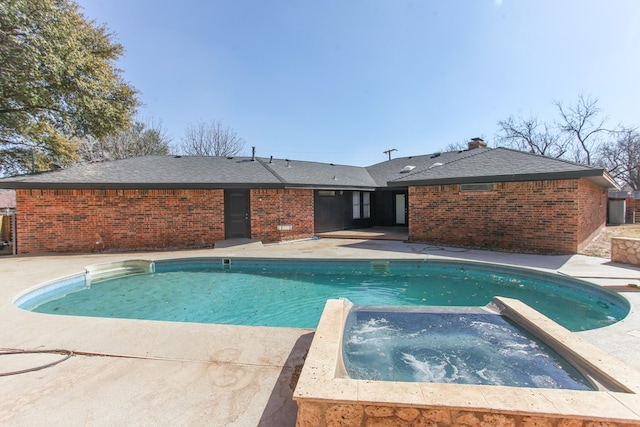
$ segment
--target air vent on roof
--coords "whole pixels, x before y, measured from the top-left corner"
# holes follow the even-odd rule
[[[399,172],[402,173],[407,173],[415,169],[415,166],[407,165]]]
[[[430,166],[429,165],[429,169],[436,167],[441,166],[444,164],[439,162],[438,162],[436,163],[435,163]]]
[[[442,154],[439,152],[437,152],[433,154],[430,158],[436,158],[440,156]]]

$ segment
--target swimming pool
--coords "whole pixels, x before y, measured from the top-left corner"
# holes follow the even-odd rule
[[[139,268],[102,268],[100,274],[81,274],[51,283],[19,297],[14,303],[21,308],[41,313],[86,316],[263,326],[315,328],[327,299],[344,297],[360,305],[376,305],[485,306],[497,295],[521,300],[572,331],[586,330],[607,326],[624,318],[629,312],[629,303],[620,295],[583,281],[536,271],[481,263],[427,260],[295,260],[240,258],[193,258],[157,261],[137,261]]]

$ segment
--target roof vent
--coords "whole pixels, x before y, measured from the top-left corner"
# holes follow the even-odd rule
[[[429,169],[436,167],[438,167],[443,165],[443,163],[437,162],[435,163],[430,166],[429,165]]]
[[[399,172],[402,173],[407,173],[413,170],[417,166],[407,165]]]
[[[439,152],[438,152],[434,153],[434,154],[429,157],[431,158],[436,158],[440,156],[442,154]]]

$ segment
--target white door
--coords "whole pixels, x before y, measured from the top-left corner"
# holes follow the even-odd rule
[[[395,208],[396,224],[402,225],[406,225],[406,194],[395,194]]]

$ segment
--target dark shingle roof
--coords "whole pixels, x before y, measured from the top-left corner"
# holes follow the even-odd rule
[[[469,183],[558,179],[573,179],[584,177],[593,179],[605,187],[614,187],[613,181],[608,177],[604,169],[596,168],[562,160],[549,158],[537,155],[504,148],[480,149],[466,151],[468,154],[441,165],[420,170],[408,174],[389,183],[390,186],[425,185],[433,185],[457,183]]]
[[[88,164],[31,175],[26,175],[0,180],[0,186],[8,188],[200,188],[263,187],[281,188],[288,187],[360,188],[373,189],[376,185],[364,168],[309,162],[290,161],[275,159],[271,163],[266,159],[253,160],[249,157],[152,156],[145,156],[120,160]]]
[[[275,159],[271,162],[264,159],[260,159],[264,166],[270,170],[274,175],[278,177],[288,186],[316,187],[329,188],[368,188],[372,190],[376,187],[376,183],[369,174],[365,168],[352,166],[340,165],[312,162]]]
[[[388,182],[398,180],[418,172],[427,170],[435,164],[439,163],[444,164],[469,156],[474,152],[486,151],[488,149],[477,149],[473,150],[457,151],[396,158],[388,161],[382,162],[366,168],[379,187],[386,187]],[[410,166],[416,167],[411,172],[402,172],[403,168]]]
[[[3,180],[13,188],[25,188],[34,187],[36,183],[39,187],[99,188],[206,188],[252,184],[261,184],[265,186],[281,186],[281,182],[258,162],[252,162],[250,158],[200,157],[182,156],[146,156],[89,164],[32,175],[21,176]]]
[[[370,190],[383,187],[406,187],[410,185],[433,185],[457,183],[515,181],[549,179],[571,179],[586,177],[606,188],[617,188],[605,170],[502,148],[493,149],[477,148],[477,149],[398,158],[367,167],[360,167],[301,161],[242,157],[149,156],[89,164],[37,174],[0,179],[0,188],[235,188],[294,188],[353,189]],[[402,172],[407,165],[415,167],[407,172]]]

